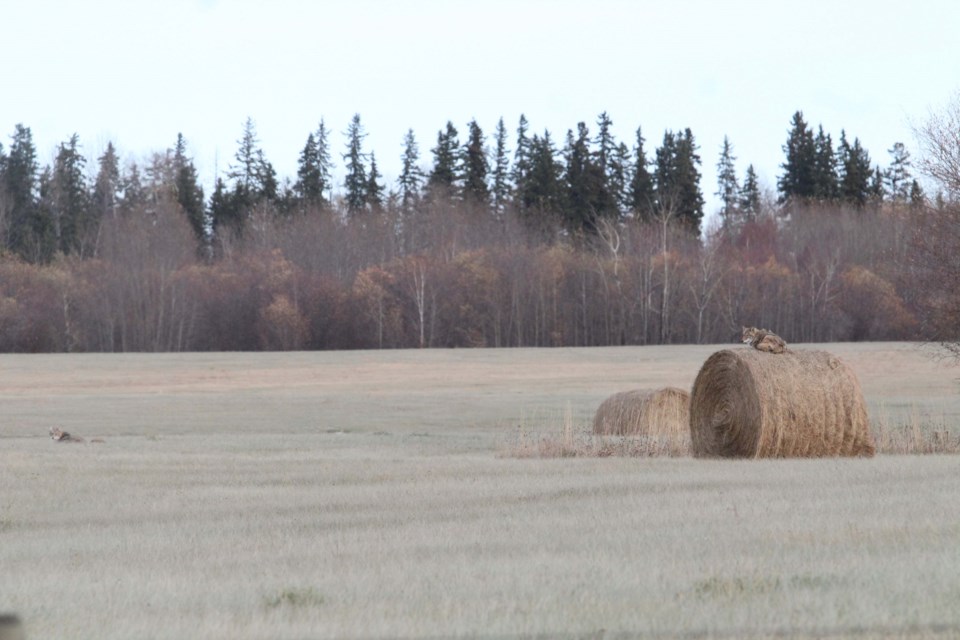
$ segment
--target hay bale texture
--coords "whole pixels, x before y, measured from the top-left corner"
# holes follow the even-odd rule
[[[690,425],[693,452],[696,457],[734,457],[751,458],[784,457],[873,456],[876,450],[861,389],[854,372],[835,356],[823,351],[792,351],[782,354],[772,354],[750,349],[721,350],[707,359],[695,380],[691,396]]]
[[[690,393],[681,389],[669,387],[657,390],[633,390],[615,394],[604,401],[596,412],[593,425],[593,432],[598,435],[645,436],[668,439],[689,450],[690,441],[689,420],[689,409]]]

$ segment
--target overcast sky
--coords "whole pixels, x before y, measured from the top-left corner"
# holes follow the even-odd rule
[[[842,128],[861,139],[875,162],[886,166],[893,141],[915,148],[909,125],[941,106],[960,88],[960,3],[945,1],[767,1],[489,0],[348,1],[140,0],[0,0],[0,131],[6,148],[16,122],[31,126],[41,163],[51,162],[57,144],[76,132],[91,163],[112,140],[126,160],[141,160],[150,152],[172,146],[179,131],[184,134],[205,184],[232,162],[245,118],[253,117],[264,152],[282,177],[295,177],[297,155],[322,116],[335,134],[332,141],[337,160],[344,147],[343,133],[353,113],[359,113],[380,168],[390,182],[396,178],[404,133],[412,126],[420,145],[423,167],[429,167],[437,130],[451,119],[465,138],[466,122],[475,117],[488,135],[503,115],[513,137],[519,115],[525,113],[534,131],[549,129],[559,143],[577,121],[586,121],[594,134],[597,114],[609,111],[617,137],[632,146],[636,126],[643,126],[650,158],[666,130],[690,127],[701,148],[704,191],[710,212],[716,208],[716,163],[724,134],[733,142],[739,176],[753,162],[764,184],[774,187],[791,116],[798,109],[837,138]]]

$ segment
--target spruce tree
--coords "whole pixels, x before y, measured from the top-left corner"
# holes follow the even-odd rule
[[[135,212],[140,211],[145,207],[146,199],[146,193],[141,179],[138,165],[134,162],[129,165],[122,175],[121,180],[122,197],[120,199],[118,208],[120,215],[126,217],[131,215]]]
[[[636,145],[634,149],[635,158],[633,165],[633,171],[629,189],[630,208],[635,215],[643,220],[650,220],[653,214],[653,205],[655,197],[653,179],[648,169],[648,160],[645,154],[644,145],[645,140],[642,135],[642,131],[639,126],[636,132]]]
[[[629,187],[631,167],[630,150],[626,144],[622,142],[617,145],[609,161],[607,181],[608,191],[615,204],[616,212],[615,218],[619,219],[631,209],[631,196]]]
[[[836,162],[836,156],[833,149],[831,136],[825,132],[821,124],[814,140],[815,153],[813,172],[811,197],[825,201],[835,200],[839,193],[839,189]]]
[[[696,143],[690,128],[685,128],[683,134],[677,137],[677,157],[676,165],[678,173],[680,201],[680,217],[698,237],[704,212],[703,211],[704,201],[700,186],[701,174],[699,170],[701,159],[698,153],[699,148]]]
[[[91,227],[89,194],[86,183],[84,169],[86,161],[79,149],[79,139],[77,134],[73,134],[68,142],[60,144],[55,160],[50,186],[49,199],[44,203],[49,205],[53,217],[54,231],[57,241],[57,250],[66,255],[73,253],[81,253],[82,244]]]
[[[235,156],[236,164],[231,166],[228,172],[228,177],[234,181],[234,196],[241,205],[251,205],[255,197],[254,193],[258,190],[257,177],[257,155],[258,141],[256,135],[255,126],[252,118],[248,117],[245,122],[242,136],[238,142],[238,148]]]
[[[886,190],[891,200],[902,203],[912,200],[911,195],[913,182],[911,171],[912,163],[910,159],[910,154],[903,143],[897,141],[889,151],[891,158],[890,165],[884,175],[884,182]]]
[[[267,161],[258,141],[253,120],[248,117],[244,125],[243,135],[238,142],[238,149],[235,155],[236,164],[232,165],[227,175],[234,183],[231,199],[243,217],[255,203],[265,200],[273,202],[277,199],[278,185],[275,171],[271,163]]]
[[[203,190],[199,183],[196,169],[191,158],[186,156],[186,142],[182,134],[178,133],[175,149],[174,161],[176,197],[178,203],[185,215],[198,241],[202,244],[207,241],[207,225]]]
[[[531,139],[527,136],[528,126],[528,122],[524,114],[521,114],[519,120],[517,131],[517,140],[514,158],[512,177],[515,192],[522,201],[523,196],[521,195],[526,189],[525,182],[531,167]]]
[[[364,163],[366,157],[362,150],[362,144],[365,134],[362,127],[359,114],[355,114],[353,117],[346,133],[347,139],[347,151],[343,156],[347,173],[344,180],[345,198],[348,213],[352,215],[362,211],[367,203],[367,191],[369,184]]]
[[[48,165],[41,170],[37,181],[38,195],[31,217],[27,248],[28,252],[27,259],[37,263],[47,263],[51,261],[59,250],[59,237],[57,229],[55,203],[57,197],[52,168]]]
[[[400,206],[402,211],[406,214],[410,213],[420,198],[425,176],[419,165],[419,150],[412,127],[404,137],[404,150],[401,156],[401,172],[397,182],[399,190]]]
[[[8,248],[25,258],[30,259],[35,225],[36,193],[38,186],[38,165],[36,159],[36,152],[30,128],[16,124],[4,173],[4,187],[10,202],[7,244]]]
[[[869,188],[868,200],[878,204],[883,201],[885,196],[884,174],[879,165],[876,165],[871,178]]]
[[[498,122],[495,134],[495,143],[492,188],[493,205],[495,213],[500,216],[503,212],[510,196],[510,190],[509,161],[507,153],[507,131],[502,116]]]
[[[721,200],[720,216],[725,226],[731,224],[734,220],[738,211],[740,189],[736,175],[735,163],[736,158],[733,154],[733,147],[726,135],[723,142],[719,161],[717,165],[718,177],[718,190],[716,194]]]
[[[93,187],[92,205],[95,217],[99,219],[105,217],[112,219],[118,217],[118,209],[123,190],[117,154],[112,142],[109,142],[103,154],[98,158],[98,170]]]
[[[483,132],[474,119],[468,125],[468,138],[462,149],[461,156],[461,169],[463,198],[467,202],[484,207],[488,206],[490,197],[487,181],[487,176],[489,172],[489,164],[485,149]]]
[[[334,165],[331,157],[329,132],[322,117],[315,135],[315,156],[317,164],[317,169],[319,173],[320,203],[323,206],[329,206],[332,201],[330,195],[333,185],[333,180],[332,175]]]
[[[233,193],[228,189],[222,178],[218,177],[215,183],[214,189],[209,202],[209,214],[214,238],[218,237],[223,229],[230,229],[237,232],[242,231],[242,214],[235,201]]]
[[[613,136],[612,131],[613,121],[605,110],[599,115],[597,120],[598,132],[595,142],[597,146],[596,157],[596,161],[604,177],[604,190],[608,187],[607,183],[610,178],[611,161],[616,152],[617,144]]]
[[[664,213],[670,209],[697,236],[700,232],[700,225],[703,215],[703,198],[699,187],[700,173],[698,169],[701,160],[690,128],[681,133],[675,134],[669,130],[665,132],[663,144],[656,152],[656,167],[654,176],[656,203],[659,212]]]
[[[374,152],[370,152],[370,170],[367,182],[366,193],[367,204],[370,210],[374,213],[382,213],[384,205],[384,195],[385,187],[380,181],[382,177],[377,168]]]
[[[310,132],[298,160],[297,179],[293,186],[293,190],[300,202],[306,207],[312,207],[323,206],[323,182],[320,167],[317,143],[313,133]]]
[[[864,206],[870,197],[871,191],[870,184],[873,172],[869,155],[861,145],[859,139],[855,138],[853,145],[849,144],[846,138],[845,131],[842,131],[839,149],[839,155],[841,168],[840,189],[840,194],[844,201],[859,207]]]
[[[428,180],[428,189],[432,196],[437,197],[454,198],[458,195],[457,190],[459,144],[458,133],[452,122],[447,121],[445,130],[439,130],[437,138],[437,145],[431,150],[434,156],[434,165]]]
[[[535,134],[529,142],[529,167],[523,181],[524,189],[520,195],[523,217],[527,224],[537,228],[547,226],[550,220],[556,219],[563,211],[563,186],[562,177],[563,165],[557,160],[557,151],[548,130],[542,137]]]
[[[816,146],[813,134],[804,119],[801,111],[797,111],[793,116],[787,142],[783,147],[787,160],[780,166],[784,171],[783,175],[778,179],[778,188],[781,194],[780,201],[785,202],[792,199],[805,199],[813,197],[815,193],[814,177],[816,169]]]
[[[758,178],[754,167],[751,163],[747,168],[743,184],[739,196],[739,206],[742,218],[746,221],[753,221],[759,216],[761,209],[761,196]]]
[[[568,129],[564,153],[566,165],[564,175],[566,190],[564,218],[565,225],[569,231],[595,231],[599,215],[600,193],[603,188],[603,175],[589,147],[589,131],[584,122],[577,124],[577,135]]]
[[[921,209],[926,203],[926,197],[920,185],[916,179],[912,180],[909,199],[911,208]]]

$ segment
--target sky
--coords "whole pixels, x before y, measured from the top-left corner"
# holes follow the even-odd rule
[[[798,110],[838,140],[841,129],[861,140],[875,163],[887,166],[892,143],[902,141],[916,155],[911,125],[920,123],[960,91],[960,3],[935,0],[910,4],[901,1],[644,0],[352,0],[348,1],[244,0],[0,0],[0,138],[6,148],[17,122],[31,127],[41,164],[51,162],[58,144],[77,132],[92,174],[96,159],[111,140],[125,161],[141,162],[152,152],[171,147],[181,131],[205,185],[231,165],[246,118],[253,118],[263,151],[282,177],[295,178],[298,153],[322,117],[333,134],[332,151],[338,161],[346,142],[343,132],[356,112],[368,134],[364,149],[375,151],[379,168],[391,184],[398,174],[404,134],[412,127],[420,147],[422,166],[429,169],[437,132],[450,119],[465,139],[466,125],[474,117],[490,138],[500,116],[510,131],[511,152],[520,113],[526,114],[532,131],[549,130],[558,143],[582,120],[595,132],[597,115],[608,111],[616,137],[632,146],[638,125],[643,128],[649,158],[666,130],[691,129],[699,145],[708,215],[717,209],[716,166],[724,135],[732,141],[739,177],[752,162],[766,188],[775,188],[791,117]]]

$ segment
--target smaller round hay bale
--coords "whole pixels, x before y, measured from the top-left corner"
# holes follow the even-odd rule
[[[689,450],[690,439],[689,420],[689,409],[690,393],[681,389],[669,387],[657,390],[633,390],[614,394],[603,402],[596,412],[593,425],[593,432],[598,435],[645,436],[660,438],[667,438]]]
[[[750,458],[789,457],[874,456],[875,449],[861,388],[853,371],[839,359],[825,351],[806,350],[774,355],[747,348],[717,351],[707,359],[695,380],[691,396],[690,420],[693,454],[697,457],[727,457]]]

